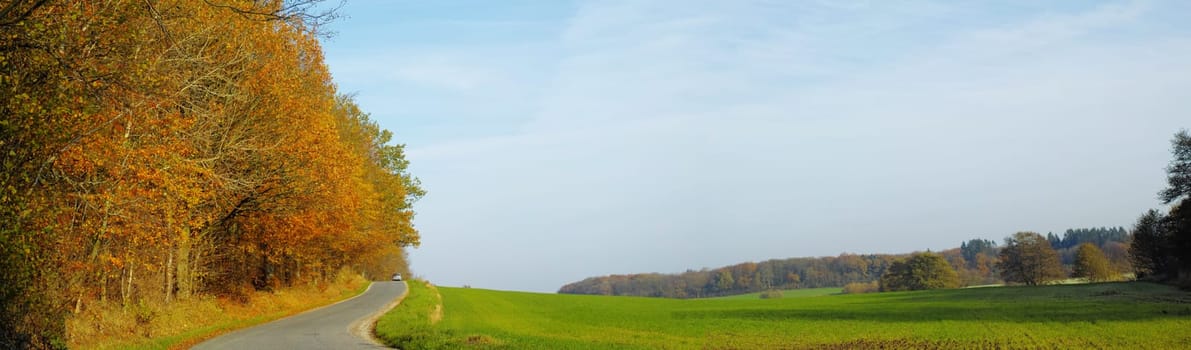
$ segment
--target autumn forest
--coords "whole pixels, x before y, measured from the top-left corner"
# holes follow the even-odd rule
[[[0,193],[0,347],[62,347],[67,337],[65,318],[93,307],[175,302],[206,294],[234,298],[256,291],[301,284],[323,284],[343,268],[377,279],[406,269],[403,247],[418,245],[411,204],[425,193],[408,171],[402,148],[345,94],[338,92],[322,59],[318,26],[331,13],[320,13],[316,2],[219,0],[109,1],[15,0],[0,6]]]

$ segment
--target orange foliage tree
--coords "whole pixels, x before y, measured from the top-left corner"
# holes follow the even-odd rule
[[[247,292],[301,283],[325,283],[333,271],[348,267],[379,277],[395,270],[406,270],[403,248],[419,243],[411,204],[425,194],[407,168],[402,145],[392,145],[392,133],[382,129],[347,96],[338,94],[323,60],[316,28],[328,15],[311,13],[313,1],[185,0],[61,1],[19,0],[0,6],[0,166],[0,310],[0,348],[62,347],[64,335],[63,318],[97,303],[169,302],[202,293],[242,296]]]

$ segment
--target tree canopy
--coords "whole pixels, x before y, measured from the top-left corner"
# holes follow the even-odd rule
[[[960,281],[957,273],[941,255],[927,252],[915,254],[904,260],[895,261],[880,278],[880,292],[953,288],[960,287]]]
[[[1075,277],[1085,278],[1092,282],[1099,282],[1112,280],[1116,278],[1116,272],[1112,270],[1107,259],[1102,251],[1095,245],[1091,243],[1083,243],[1078,247],[1077,254],[1072,276]]]
[[[998,267],[1005,281],[1020,283],[1028,285],[1038,285],[1063,278],[1064,274],[1057,253],[1050,245],[1046,238],[1035,232],[1019,232],[1006,239],[1006,243],[1000,252],[1000,260]]]
[[[1167,173],[1167,177],[1168,187],[1159,193],[1160,199],[1166,204],[1174,203],[1179,200],[1191,198],[1191,136],[1185,129],[1175,134],[1171,142],[1172,148],[1171,150],[1173,158],[1166,169]]]

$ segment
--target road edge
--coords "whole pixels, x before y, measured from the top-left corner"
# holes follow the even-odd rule
[[[355,321],[349,326],[349,332],[358,337],[367,340],[380,347],[389,348],[380,339],[376,337],[375,328],[376,323],[379,318],[400,304],[410,292],[409,286],[407,281],[401,281],[405,286],[403,293],[381,309],[368,316]]]
[[[368,285],[364,290],[354,296],[331,303],[270,319],[257,323],[246,325],[232,329],[227,329],[220,331],[212,332],[199,337],[173,344],[167,347],[169,349],[188,349],[215,338],[243,331],[247,329],[267,323],[312,312],[357,298],[368,293],[375,284],[374,281],[367,281]]]

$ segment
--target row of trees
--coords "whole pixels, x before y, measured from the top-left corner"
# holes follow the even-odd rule
[[[1109,242],[1127,242],[1129,234],[1124,227],[1119,227],[1111,228],[1102,227],[1096,228],[1067,229],[1061,237],[1052,233],[1048,233],[1046,237],[1048,241],[1054,249],[1060,249],[1075,248],[1081,244],[1086,243],[1093,243],[1099,246],[1103,246]]]
[[[593,277],[561,287],[559,293],[692,298],[739,294],[775,289],[851,286],[853,290],[897,290],[920,289],[915,287],[901,287],[925,284],[909,280],[915,278],[934,279],[905,271],[922,270],[921,266],[931,266],[930,272],[947,276],[941,285],[950,287],[999,283],[1005,280],[1034,285],[1067,276],[1069,271],[1076,270],[1076,258],[1072,258],[1070,264],[1063,264],[1061,257],[1068,249],[1074,257],[1076,248],[1055,250],[1047,239],[1035,232],[1018,233],[1006,239],[1006,247],[986,239],[974,239],[961,243],[960,247],[933,253],[890,255],[875,254],[869,255],[842,254],[836,257],[798,258],[739,264],[715,269],[692,270],[679,274],[639,274]],[[1112,263],[1100,253],[1110,271],[1126,271],[1112,268],[1113,264],[1127,263],[1124,253]],[[1105,241],[1106,246],[1124,245],[1116,241]],[[1089,232],[1097,229],[1076,229],[1067,232]],[[1101,250],[1089,240],[1081,243]],[[1043,275],[1035,275],[1036,270],[1042,271]]]
[[[1131,270],[1128,254],[1128,249],[1131,236],[1129,232],[1122,227],[1110,228],[1101,227],[1099,228],[1067,229],[1061,237],[1050,232],[1045,237],[1052,247],[1058,251],[1062,263],[1068,270],[1075,264],[1078,248],[1086,243],[1090,243],[1102,250],[1109,259],[1110,267],[1118,271],[1125,272]]]
[[[902,257],[897,255],[866,255],[842,254],[834,257],[777,259],[758,263],[750,262],[714,269],[691,270],[678,274],[647,274],[615,275],[589,278],[563,286],[558,293],[579,294],[642,296],[677,298],[696,298],[740,294],[775,289],[810,288],[840,286],[854,282],[874,281],[882,275],[891,263]]]
[[[1019,283],[1027,285],[1038,285],[1065,278],[1067,275],[1060,263],[1059,254],[1043,236],[1033,232],[1019,232],[1006,239],[1006,245],[998,251],[998,261],[996,265],[1000,276],[1007,282]],[[956,288],[962,285],[954,268],[943,256],[927,252],[915,254],[908,258],[894,262],[880,280],[879,291],[893,291]],[[1090,242],[1085,242],[1078,246],[1075,260],[1071,276],[1095,282],[1112,280],[1118,278],[1120,273],[1112,268],[1104,254],[1096,245]]]
[[[14,0],[0,6],[0,171],[0,348],[62,347],[66,316],[106,302],[126,306],[148,300],[165,303],[206,293],[235,296],[297,283],[319,283],[344,266],[382,276],[404,267],[403,247],[419,243],[410,205],[424,193],[407,170],[402,147],[389,144],[393,135],[379,128],[349,97],[338,94],[323,61],[316,26],[329,15],[313,12],[317,1],[243,0],[66,1]]]

